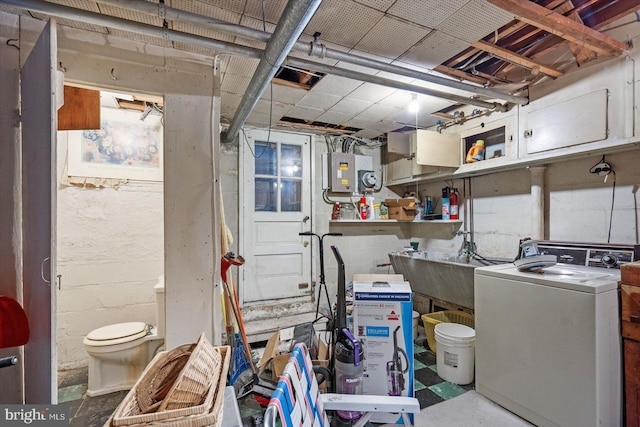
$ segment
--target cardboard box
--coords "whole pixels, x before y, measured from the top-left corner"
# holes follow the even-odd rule
[[[414,220],[414,218],[417,213],[417,209],[416,202],[415,198],[404,198],[400,199],[385,199],[385,204],[388,208],[389,219],[404,220]]]
[[[400,395],[414,397],[414,366],[412,306],[412,291],[409,283],[405,281],[354,281],[353,286],[354,303],[353,316],[355,337],[363,344],[365,369],[363,380],[363,395],[391,395],[399,390],[390,390],[387,367],[400,364],[401,380],[396,380],[395,384],[401,384]],[[384,423],[402,423],[402,418],[395,414],[376,414],[370,421]]]
[[[258,364],[258,372],[260,376],[269,377],[276,382],[282,374],[285,366],[289,360],[294,331],[294,327],[278,331],[271,336],[268,341],[262,356]],[[317,355],[315,359],[312,359],[313,364],[321,366],[328,367],[329,363],[329,349],[326,343],[320,337],[318,340]]]

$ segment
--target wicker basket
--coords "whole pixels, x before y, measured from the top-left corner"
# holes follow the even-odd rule
[[[456,323],[465,325],[474,328],[474,315],[468,313],[456,310],[448,310],[444,311],[436,312],[421,315],[429,347],[435,354],[437,350],[437,345],[435,337],[435,326],[440,323]]]
[[[155,364],[158,368],[149,372],[149,375],[143,376],[139,384],[135,389],[137,402],[141,413],[148,413],[157,411],[169,390],[186,364],[196,344],[186,344],[176,348],[159,356]]]
[[[222,421],[216,418],[221,418],[220,409],[224,396],[224,389],[229,368],[231,351],[229,346],[213,347],[209,346],[212,352],[217,353],[218,364],[212,365],[215,372],[210,377],[216,381],[211,381],[203,400],[195,405],[178,409],[174,409],[147,413],[142,412],[138,399],[138,395],[143,399],[154,394],[156,390],[144,391],[138,389],[149,383],[149,378],[154,378],[169,359],[165,352],[159,353],[147,367],[138,381],[126,396],[107,422],[104,427],[163,425],[175,427],[187,426],[214,425]],[[186,347],[194,350],[189,359],[192,359],[197,344],[188,344],[177,348]],[[188,363],[184,363],[183,371]]]
[[[217,384],[220,373],[221,356],[209,342],[203,332],[198,342],[187,362],[159,407],[159,411],[178,409],[195,406],[201,404],[205,397],[211,386]]]

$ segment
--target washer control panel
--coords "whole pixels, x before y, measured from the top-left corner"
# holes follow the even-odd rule
[[[557,255],[558,263],[601,268],[609,268],[620,269],[620,265],[640,259],[640,245],[619,245],[597,244],[543,241],[538,241],[538,248],[541,255]]]

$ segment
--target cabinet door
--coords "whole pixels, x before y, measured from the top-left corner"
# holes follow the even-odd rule
[[[451,133],[442,133],[425,130],[417,130],[413,137],[416,139],[416,157],[417,165],[421,165],[441,167],[459,167],[462,163],[460,134]]]

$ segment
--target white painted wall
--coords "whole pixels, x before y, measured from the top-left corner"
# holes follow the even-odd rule
[[[531,195],[531,173],[526,167],[516,170],[471,178],[471,193],[473,197],[473,216],[469,216],[469,199],[461,203],[460,216],[466,221],[460,225],[422,223],[415,227],[413,237],[421,242],[421,247],[436,253],[456,254],[462,245],[462,236],[452,236],[452,231],[463,230],[473,230],[478,253],[487,257],[515,258],[519,239],[530,236],[533,230],[532,219],[534,202]],[[545,171],[545,238],[549,240],[580,242],[606,243],[609,239],[609,228],[613,190],[613,175],[604,183],[603,178],[589,173],[589,168],[600,161],[601,154],[590,157],[549,164]],[[626,152],[607,155],[606,160],[616,172],[616,185],[610,243],[639,244],[638,191],[640,184],[640,150],[631,149]],[[419,185],[421,198],[427,195],[440,196],[441,188],[451,183],[440,182]],[[452,182],[462,192],[464,183],[459,179]],[[438,203],[436,212],[442,207]]]
[[[96,328],[114,323],[140,321],[155,324],[155,293],[153,287],[164,272],[164,241],[163,182],[131,181],[117,188],[104,188],[68,186],[60,184],[65,170],[68,132],[58,132],[57,254],[57,274],[61,276],[61,286],[57,293],[58,305],[57,340],[59,367],[65,369],[86,365],[87,355],[82,342],[87,333]]]

